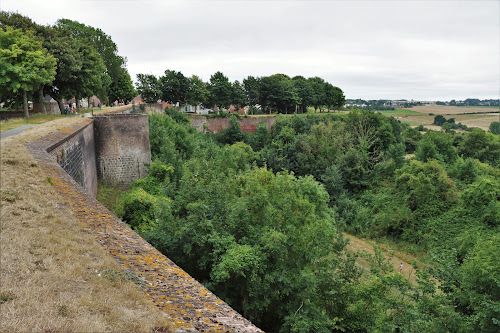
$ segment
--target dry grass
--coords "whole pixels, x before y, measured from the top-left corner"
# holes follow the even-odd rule
[[[145,296],[130,274],[126,273],[85,230],[63,200],[51,186],[23,144],[80,120],[80,117],[58,119],[29,129],[19,135],[1,139],[0,178],[1,231],[0,254],[0,332],[152,332],[159,328],[164,332],[170,331],[169,321]]]
[[[439,114],[445,116],[445,119],[454,118],[456,123],[461,123],[470,127],[476,127],[487,131],[491,123],[495,121],[500,121],[499,113],[470,113],[473,112],[485,112],[491,109],[475,108],[467,108],[449,107],[445,106],[434,110],[432,106],[425,107],[424,105],[420,107],[414,107],[410,109],[421,113],[421,115],[416,115],[396,116],[395,118],[405,122],[423,124],[427,129],[438,130],[442,130],[441,126],[432,125],[434,121],[434,117]],[[442,108],[453,108],[448,110]],[[433,113],[433,115],[429,115],[429,113]],[[462,111],[461,114],[457,112]]]
[[[34,115],[30,115],[30,119],[18,118],[13,118],[5,120],[0,120],[0,133],[12,129],[25,125],[32,124],[40,124],[48,122],[60,118],[70,118],[70,115],[52,115],[36,114]],[[98,114],[105,113],[111,111],[123,110],[130,107],[130,105],[126,106],[114,107],[103,107],[101,111],[98,111],[97,108],[89,109],[81,109],[79,114],[77,116],[78,119],[80,115],[93,112],[94,114]]]
[[[374,247],[377,246],[380,250],[395,272],[399,271],[400,264],[403,263],[404,268],[402,274],[406,276],[411,282],[415,284],[417,283],[415,269],[412,263],[416,263],[420,269],[426,267],[426,265],[420,261],[418,257],[403,252],[392,249],[387,245],[371,240],[359,238],[350,234],[344,233],[344,237],[351,239],[347,246],[347,250],[353,253],[365,253],[372,256],[375,254]],[[369,271],[372,263],[368,261],[371,260],[361,256],[356,262],[358,266]]]

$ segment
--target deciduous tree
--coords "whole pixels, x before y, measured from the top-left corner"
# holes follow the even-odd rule
[[[137,74],[137,82],[135,83],[137,91],[142,98],[146,103],[156,103],[160,98],[161,93],[157,77],[151,74]]]
[[[33,32],[29,31],[24,32],[20,29],[14,29],[7,26],[6,29],[0,28],[0,87],[5,90],[15,93],[19,90],[23,96],[24,114],[25,118],[29,118],[27,97],[27,93],[37,89],[43,84],[53,82],[56,72],[56,59],[43,48],[41,41],[37,40]]]

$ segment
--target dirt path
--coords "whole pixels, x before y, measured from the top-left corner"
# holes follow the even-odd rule
[[[374,246],[379,246],[381,249],[383,254],[390,263],[395,272],[399,271],[400,264],[403,263],[403,270],[402,272],[412,283],[416,283],[415,267],[409,262],[417,262],[421,268],[425,266],[416,258],[411,255],[392,250],[386,245],[382,244],[378,244],[374,241],[369,239],[362,239],[347,233],[343,233],[344,237],[350,240],[347,246],[347,250],[354,253],[359,252],[365,252],[372,255],[375,255]],[[360,267],[366,269],[370,269],[370,263],[368,258],[359,258],[356,263]]]

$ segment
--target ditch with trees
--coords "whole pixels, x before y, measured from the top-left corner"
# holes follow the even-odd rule
[[[241,132],[237,119],[233,115],[230,127],[217,134],[201,134],[190,127],[188,117],[174,109],[167,109],[164,115],[150,115],[150,136],[153,159],[147,177],[136,181],[124,195],[115,212],[143,237],[242,314],[267,332],[497,332],[500,326],[500,136],[477,129],[465,133],[421,132],[394,119],[366,110],[340,114],[279,116],[270,132],[263,124],[252,134]],[[342,231],[381,240],[389,240],[422,257],[431,267],[417,269],[415,284],[392,268],[378,251],[369,261],[372,266],[367,270],[356,265],[356,255],[347,251]]]

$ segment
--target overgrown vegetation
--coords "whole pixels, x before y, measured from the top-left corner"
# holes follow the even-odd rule
[[[499,330],[500,304],[500,180],[500,136],[477,129],[467,133],[421,132],[392,118],[368,111],[354,111],[344,115],[279,117],[270,132],[262,124],[253,135],[242,133],[237,120],[232,118],[230,127],[214,135],[201,134],[190,128],[186,116],[174,110],[168,110],[166,115],[150,116],[150,130],[153,159],[148,177],[134,182],[116,212],[151,243],[261,328],[269,332],[495,332]],[[417,270],[417,283],[411,283],[402,275],[391,270],[379,254],[372,258],[371,272],[363,272],[355,266],[355,256],[346,251],[341,230],[368,237],[389,239],[426,256],[433,270]],[[439,289],[433,277],[440,282]]]

